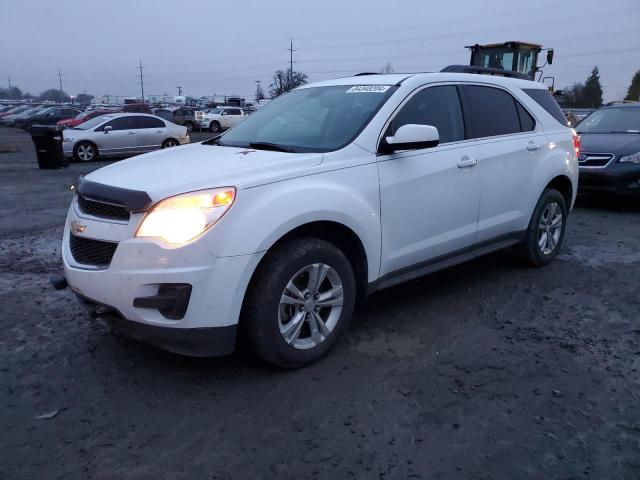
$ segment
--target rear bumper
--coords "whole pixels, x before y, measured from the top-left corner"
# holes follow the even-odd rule
[[[579,182],[579,192],[604,192],[624,194],[636,194],[640,195],[640,165],[622,165],[616,165],[612,168],[602,169],[580,169]]]

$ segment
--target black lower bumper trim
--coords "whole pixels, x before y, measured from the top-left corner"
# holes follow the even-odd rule
[[[119,333],[137,340],[147,343],[176,354],[194,357],[213,357],[231,354],[235,348],[237,329],[237,325],[221,327],[191,328],[175,328],[145,324],[129,320],[115,313],[110,313],[102,317],[111,327],[115,333]]]

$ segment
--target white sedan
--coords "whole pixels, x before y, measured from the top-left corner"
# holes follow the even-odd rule
[[[98,157],[134,155],[159,149],[191,143],[186,128],[166,121],[156,116],[144,114],[123,113],[102,115],[91,119],[73,128],[63,130],[63,148],[65,157],[74,157],[81,161],[91,161]]]

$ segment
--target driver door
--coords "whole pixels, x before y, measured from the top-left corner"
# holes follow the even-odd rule
[[[101,154],[118,155],[125,155],[138,149],[138,144],[136,128],[134,116],[123,116],[111,120],[100,128],[101,134],[97,136],[96,143]],[[111,130],[104,130],[108,126],[112,126]]]
[[[401,107],[386,129],[385,136],[393,135],[398,128],[407,124],[433,125],[439,130],[440,142],[436,147],[395,152],[378,156],[381,204],[382,246],[381,268],[380,275],[399,274],[428,265],[431,261],[443,260],[453,253],[460,253],[473,244],[476,235],[480,193],[475,166],[478,159],[479,151],[474,141],[466,141],[462,108],[457,87],[453,85],[427,86],[411,96]]]

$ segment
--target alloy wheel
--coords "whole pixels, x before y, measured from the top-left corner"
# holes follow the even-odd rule
[[[278,318],[280,333],[287,344],[297,349],[307,349],[315,347],[327,339],[338,323],[341,315],[344,299],[343,284],[337,272],[331,267],[322,263],[315,263],[300,270],[289,280],[282,294],[279,305]]]
[[[83,144],[78,147],[77,152],[78,158],[82,161],[89,161],[93,159],[95,155],[95,154],[94,150],[92,146],[87,144]]]
[[[562,209],[558,203],[552,202],[547,205],[541,216],[538,231],[538,245],[541,252],[545,255],[551,254],[557,247],[562,233],[563,219]]]

